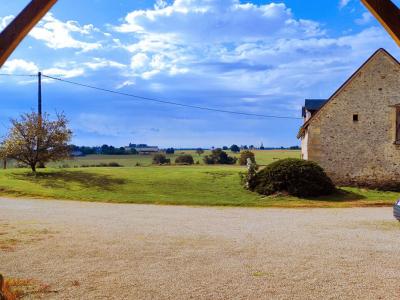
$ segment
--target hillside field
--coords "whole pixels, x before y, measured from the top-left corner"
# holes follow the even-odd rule
[[[239,173],[246,171],[246,167],[234,166],[209,166],[205,165],[183,166],[157,166],[135,167],[137,156],[94,156],[75,159],[74,164],[93,164],[111,162],[118,162],[126,167],[111,167],[62,168],[55,166],[40,170],[36,177],[27,169],[9,169],[0,171],[0,196],[19,197],[20,196],[38,198],[124,203],[224,206],[277,207],[342,207],[365,206],[385,206],[392,205],[396,198],[400,197],[400,193],[383,192],[352,188],[342,188],[336,195],[315,199],[302,199],[284,196],[264,197],[246,190],[241,186]],[[256,153],[258,163],[267,164],[279,158],[300,156],[298,151],[261,151]],[[151,157],[141,157],[143,166],[150,163]]]
[[[86,165],[94,165],[104,163],[116,162],[125,167],[133,167],[139,164],[142,166],[150,166],[152,162],[152,155],[90,155],[83,157],[77,157],[73,159],[55,163],[49,164],[50,167],[56,167],[65,166],[70,167]],[[257,164],[266,165],[276,160],[289,157],[296,158],[300,158],[300,151],[296,150],[255,150],[254,152],[256,156]],[[205,151],[205,153],[200,156],[193,150],[178,150],[172,155],[165,155],[171,159],[171,163],[174,163],[176,157],[182,154],[191,154],[193,157],[195,162],[199,161],[200,164],[204,164],[203,159],[204,156],[210,154],[211,151]],[[227,151],[230,156],[240,157],[240,154]]]

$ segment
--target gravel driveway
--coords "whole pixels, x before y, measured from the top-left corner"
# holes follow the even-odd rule
[[[105,204],[65,201],[39,200],[16,200],[0,199],[0,272],[9,277],[36,280],[47,286],[47,292],[41,296],[50,299],[400,299],[400,225],[393,220],[391,208],[317,209],[292,210],[288,209],[220,208]]]

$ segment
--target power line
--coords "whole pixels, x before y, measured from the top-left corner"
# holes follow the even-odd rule
[[[43,74],[43,78],[44,77],[58,81],[59,81],[78,86],[96,90],[114,94],[130,97],[147,101],[150,101],[165,104],[177,106],[203,110],[232,114],[241,115],[260,117],[268,118],[289,119],[303,119],[301,118],[285,116],[270,115],[258,114],[242,112],[226,110],[219,109],[201,106],[185,104],[180,103],[176,102],[147,97],[131,94],[120,92],[113,90],[102,88],[80,83],[75,82],[67,80],[46,75]]]
[[[39,75],[35,74],[12,74],[0,73],[0,76],[16,77],[36,77]]]
[[[180,103],[172,101],[164,100],[132,94],[120,92],[113,90],[98,87],[86,84],[76,82],[43,74],[42,73],[42,77],[48,78],[53,80],[62,82],[73,85],[95,90],[109,93],[133,98],[142,100],[176,106],[201,110],[232,114],[265,118],[287,119],[299,120],[303,118],[287,116],[269,115],[250,113],[219,109],[202,106],[193,105]],[[0,74],[2,76],[23,76],[36,77],[39,75],[28,75]]]

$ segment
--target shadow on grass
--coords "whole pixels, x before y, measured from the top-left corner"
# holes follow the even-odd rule
[[[336,190],[336,192],[330,195],[322,196],[318,197],[314,197],[304,198],[307,200],[321,201],[328,202],[348,202],[362,200],[368,198],[365,196],[351,191],[347,191],[340,188]]]
[[[97,174],[81,171],[60,171],[58,172],[38,172],[36,175],[32,173],[12,174],[15,179],[28,181],[39,184],[46,187],[55,188],[65,188],[65,183],[77,184],[86,188],[100,188],[104,190],[112,190],[119,186],[127,183],[127,180],[119,178],[114,178],[110,176]]]

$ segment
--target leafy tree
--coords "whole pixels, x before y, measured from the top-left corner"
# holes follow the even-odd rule
[[[165,154],[174,154],[175,153],[175,149],[173,148],[167,148],[165,152],[167,153]]]
[[[235,164],[237,160],[237,158],[228,156],[228,154],[221,149],[217,148],[219,149],[212,150],[212,151],[211,155],[206,155],[204,158],[205,165],[206,164]]]
[[[110,154],[110,147],[108,145],[104,144],[105,145],[102,145],[100,150],[101,152],[101,154]]]
[[[72,136],[72,131],[67,127],[68,121],[63,114],[57,115],[57,119],[53,121],[49,120],[49,115],[45,114],[41,118],[36,112],[22,114],[19,119],[11,119],[12,127],[3,143],[3,156],[14,159],[19,162],[31,167],[32,171],[36,172],[37,165],[41,163],[44,164],[50,161],[55,161],[68,158],[70,154],[70,148],[68,144]]]
[[[153,158],[152,163],[155,164],[159,165],[168,164],[170,163],[170,159],[167,159],[165,155],[161,153],[158,153],[153,156]]]
[[[239,164],[242,165],[247,165],[247,159],[249,158],[254,165],[255,163],[255,156],[253,152],[247,150],[240,152]]]
[[[238,146],[234,144],[234,145],[231,146],[230,149],[232,152],[236,153],[240,152],[240,150],[239,146]]]
[[[265,148],[263,144],[264,143],[261,143],[260,150],[264,150]]]
[[[194,160],[192,156],[193,155],[186,154],[184,155],[178,156],[175,161],[176,164],[190,165],[194,164]]]
[[[204,152],[204,150],[202,148],[198,148],[196,151],[196,152],[200,157]]]
[[[224,146],[223,145],[222,150],[227,151],[225,150],[229,150],[230,149],[226,146]]]

